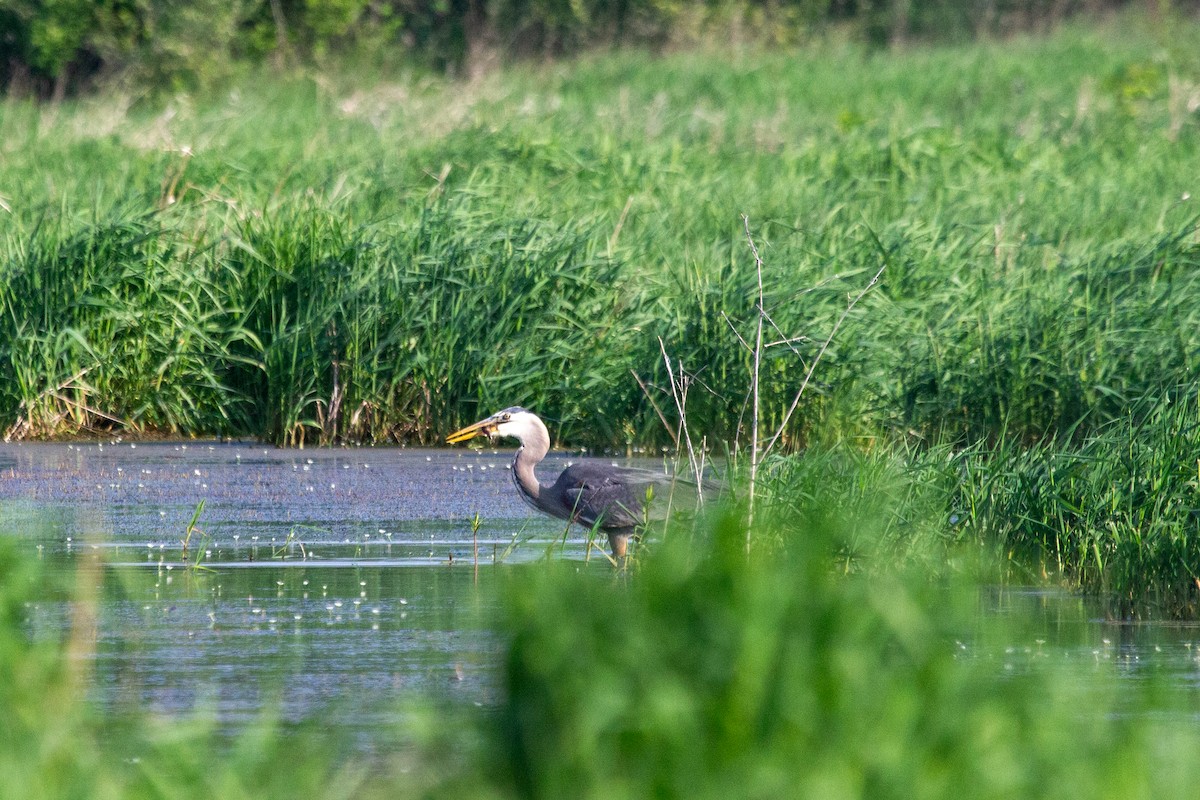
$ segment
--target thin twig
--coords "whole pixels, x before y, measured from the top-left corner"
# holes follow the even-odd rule
[[[849,303],[839,318],[809,367],[803,381],[790,406],[773,437],[764,449],[764,455],[769,453],[784,431],[812,377],[818,364],[841,326],[851,311],[867,292],[877,284],[886,267],[886,263],[876,273],[871,280]]]
[[[737,330],[732,321],[726,312],[722,311],[722,316],[729,326],[731,330],[745,349],[748,351],[753,352],[753,348],[745,340]]]
[[[787,344],[794,354],[803,361],[803,356],[795,347],[791,342],[795,340],[805,340],[809,337],[801,336],[788,338],[775,322],[769,313],[763,310],[762,315],[775,331],[785,339],[775,342],[764,344],[764,349],[781,344]]]
[[[799,336],[791,337],[768,342],[764,344],[765,349],[781,345],[788,345],[795,353],[794,343],[810,341],[809,337],[800,334]],[[773,324],[772,322],[772,327],[777,327]]]
[[[678,383],[663,341],[659,336],[660,347],[671,385],[672,396],[676,405],[680,421],[679,430],[686,445],[690,464],[696,478],[699,479],[698,466],[686,421],[686,395],[687,387],[683,372],[681,367]]]
[[[673,438],[673,444],[678,448],[678,438],[675,432],[672,431],[669,423],[648,389],[646,385],[635,370],[630,370],[641,389],[667,431]]]
[[[742,216],[747,239],[755,260],[758,291],[755,348],[753,349],[751,459],[749,481],[748,511],[748,521],[745,546],[748,554],[751,547],[751,534],[753,527],[756,486],[759,458],[760,386],[760,374],[763,334],[763,319],[765,315],[762,272],[763,262],[752,236],[747,215]]]

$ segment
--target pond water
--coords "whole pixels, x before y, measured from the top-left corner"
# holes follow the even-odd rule
[[[286,450],[245,443],[113,443],[0,445],[0,535],[14,537],[62,577],[99,576],[99,610],[93,676],[95,701],[103,707],[133,705],[168,715],[201,708],[214,712],[222,725],[234,731],[275,702],[284,720],[338,726],[362,749],[371,749],[380,731],[397,729],[406,701],[432,698],[487,707],[496,698],[499,644],[489,629],[505,574],[547,554],[577,560],[581,569],[611,570],[604,558],[589,554],[582,532],[535,514],[518,499],[509,476],[510,451],[367,449]],[[1047,659],[1078,665],[1080,675],[1116,673],[1132,680],[1163,673],[1174,683],[1200,688],[1200,628],[1162,624],[1120,624],[1105,620],[1088,603],[1068,593],[1009,589],[985,599],[986,613],[1023,620],[1021,639],[981,649],[963,642],[964,657],[995,661],[997,671],[1018,670]],[[28,620],[34,635],[59,636],[71,623],[66,598],[48,586],[45,594],[28,598]],[[553,454],[542,469],[555,475],[572,457]],[[470,521],[480,514],[477,540]]]
[[[284,720],[347,726],[368,744],[372,733],[398,718],[406,699],[433,697],[486,705],[493,695],[496,643],[488,628],[505,572],[548,551],[584,560],[588,545],[578,529],[564,539],[564,524],[533,514],[516,495],[511,482],[508,451],[373,449],[287,450],[242,443],[110,443],[0,445],[0,535],[13,536],[72,582],[81,565],[104,562],[94,675],[96,701],[107,707],[130,703],[162,713],[180,713],[199,707],[215,712],[224,725],[234,728],[257,716],[269,699],[278,703]],[[29,619],[35,634],[58,635],[69,625],[67,602],[48,588],[45,596],[30,598]],[[544,466],[549,475],[572,457],[553,454]],[[475,513],[481,515],[476,537],[471,530]],[[594,569],[608,563],[593,552]]]

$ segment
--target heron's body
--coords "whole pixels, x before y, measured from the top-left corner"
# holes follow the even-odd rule
[[[512,465],[513,480],[522,498],[536,509],[555,517],[599,529],[607,534],[614,557],[625,557],[628,540],[638,526],[647,520],[647,497],[658,494],[672,483],[671,477],[650,471],[595,462],[584,462],[568,466],[551,485],[540,483],[534,469],[545,457],[549,450],[549,434],[541,420],[535,414],[519,407],[512,407],[451,434],[446,441],[459,442],[481,435],[517,438],[521,443]]]

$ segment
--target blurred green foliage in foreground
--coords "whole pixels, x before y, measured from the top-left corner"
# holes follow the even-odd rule
[[[826,798],[1189,798],[1197,780],[1195,698],[1182,684],[1161,684],[1150,667],[1139,679],[1118,678],[1114,663],[1004,655],[1027,637],[1022,621],[983,613],[976,558],[936,577],[893,558],[895,550],[872,511],[846,516],[817,500],[769,512],[763,526],[780,526],[789,536],[745,554],[745,525],[738,510],[717,511],[695,531],[674,527],[648,545],[629,574],[567,562],[530,564],[512,571],[497,632],[500,641],[499,704],[492,708],[427,706],[398,737],[418,744],[359,757],[315,726],[280,726],[269,713],[232,735],[209,716],[160,717],[132,707],[104,720],[87,704],[90,637],[94,637],[96,564],[82,557],[75,584],[56,590],[72,601],[72,624],[61,642],[27,630],[23,609],[35,583],[47,580],[39,564],[5,543],[0,556],[0,688],[7,715],[0,729],[0,791],[25,798],[546,797],[743,797],[818,796]],[[898,507],[885,494],[874,504],[886,514]]]

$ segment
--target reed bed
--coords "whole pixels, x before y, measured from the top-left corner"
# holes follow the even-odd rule
[[[835,45],[797,56],[682,54],[658,61],[632,53],[563,66],[519,70],[467,87],[415,74],[352,87],[337,77],[278,79],[147,108],[120,98],[43,108],[6,100],[0,124],[9,148],[0,171],[0,269],[5,275],[1,419],[14,435],[68,435],[99,425],[191,435],[231,433],[282,442],[430,440],[494,403],[522,402],[562,421],[565,442],[666,444],[669,437],[631,373],[665,392],[658,336],[705,390],[691,393],[691,419],[715,441],[744,440],[748,357],[731,329],[752,327],[756,282],[739,215],[747,214],[764,254],[767,308],[792,347],[774,349],[762,380],[764,427],[779,423],[806,365],[851,294],[885,265],[880,290],[865,297],[835,341],[788,434],[794,444],[863,433],[972,440],[1000,432],[1034,439],[1082,423],[1086,429],[1119,417],[1126,402],[1185,380],[1196,368],[1196,247],[1189,177],[1200,160],[1191,102],[1200,74],[1184,34],[1133,19],[1119,44],[1106,28],[1069,28],[1053,38],[883,56]]]
[[[1040,561],[1044,552],[1069,553],[1056,573],[1098,589],[1176,597],[1189,608],[1191,554],[1181,542],[1142,583],[1115,579],[1124,545],[1050,547],[1042,531],[1060,512],[1020,493],[1048,452],[1099,454],[1127,421],[1175,413],[1154,406],[1195,380],[1200,334],[1195,174],[1200,174],[1200,72],[1191,20],[1158,21],[1135,14],[1000,43],[881,53],[830,40],[798,53],[700,51],[659,57],[629,52],[508,71],[469,85],[423,74],[267,74],[218,92],[151,102],[119,95],[42,107],[7,99],[0,111],[0,424],[9,438],[54,438],[118,431],[146,435],[255,437],[282,444],[439,441],[445,433],[498,407],[520,402],[551,419],[560,444],[619,449],[672,447],[677,424],[663,350],[689,387],[686,416],[707,447],[737,452],[749,443],[752,355],[743,344],[758,324],[756,271],[741,219],[745,214],[762,255],[769,347],[758,380],[760,429],[778,430],[813,359],[822,361],[782,434],[786,450],[845,447],[921,465],[959,452],[971,480],[938,477],[945,520],[963,512],[956,495],[998,497],[981,505],[1029,504],[1024,517],[972,516],[970,530]],[[1155,512],[1171,530],[1185,530],[1183,506],[1129,490],[1125,499],[1140,507],[1122,541],[1137,540]],[[882,266],[881,282],[856,304],[825,351],[828,333]],[[1162,485],[1174,497],[1186,458],[1180,452]],[[1087,511],[1070,528],[1108,522]]]
[[[1143,399],[1131,405],[1126,414],[1076,444],[1047,441],[1028,448],[1004,439],[992,446],[982,446],[957,454],[961,478],[955,494],[965,538],[986,537],[1023,576],[1050,577],[1084,587],[1111,600],[1112,614],[1127,617],[1154,611],[1195,618],[1200,600],[1200,505],[1200,408],[1195,383],[1153,399]]]

